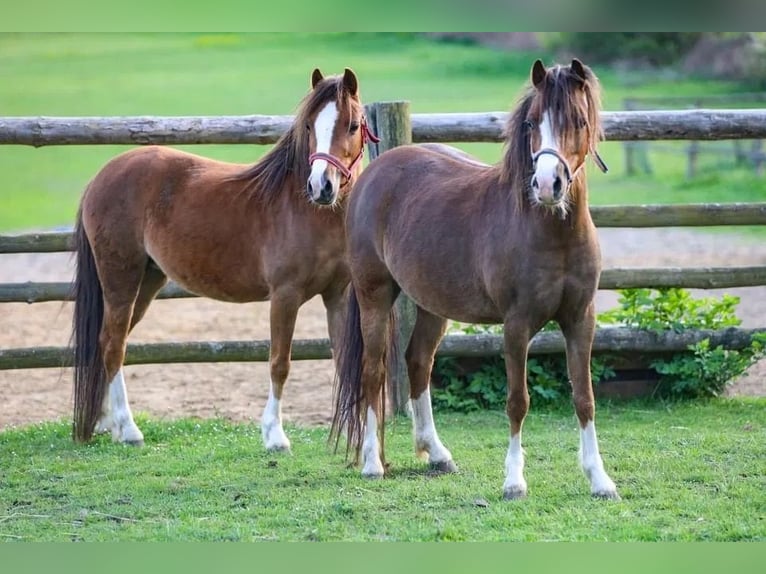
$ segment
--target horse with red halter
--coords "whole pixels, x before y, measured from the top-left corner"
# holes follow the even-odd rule
[[[350,278],[344,258],[345,238],[342,207],[359,171],[368,133],[356,75],[348,67],[342,75],[324,78],[318,68],[313,71],[310,90],[301,103],[290,128],[261,160],[251,165],[222,162],[165,147],[149,146],[128,151],[110,160],[86,187],[78,212],[75,233],[77,263],[73,328],[74,360],[74,440],[87,442],[96,430],[110,432],[115,442],[143,444],[143,435],[135,423],[129,406],[122,368],[128,336],[169,277],[194,294],[230,302],[270,301],[270,390],[261,425],[264,444],[271,451],[291,448],[281,422],[282,391],[289,372],[291,345],[298,308],[315,295],[321,295],[326,308],[331,341],[336,345],[344,311],[343,297]]]
[[[600,251],[595,228],[589,213],[585,164],[588,154],[606,171],[595,149],[602,135],[600,122],[600,85],[592,70],[576,59],[568,66],[545,67],[538,59],[531,68],[531,87],[508,119],[503,160],[490,167],[446,146],[409,145],[391,149],[372,162],[358,179],[346,210],[346,226],[352,287],[338,366],[332,434],[336,439],[343,431],[358,459],[361,451],[363,477],[383,477],[386,467],[383,447],[385,358],[389,311],[401,290],[417,304],[416,324],[406,352],[416,451],[440,471],[456,470],[450,451],[441,443],[434,425],[429,387],[434,354],[446,328],[447,318],[468,323],[504,323],[504,354],[508,383],[507,412],[510,423],[510,439],[505,464],[504,498],[512,499],[527,495],[520,431],[530,403],[527,387],[527,353],[530,340],[550,319],[558,322],[566,340],[567,364],[580,431],[580,461],[595,497],[618,498],[616,487],[604,469],[596,437],[590,363],[595,326],[594,300],[600,275]]]

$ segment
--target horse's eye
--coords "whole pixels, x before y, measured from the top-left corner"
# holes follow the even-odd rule
[[[525,120],[523,123],[523,125],[524,129],[528,131],[532,129],[533,127],[533,122],[530,120]]]
[[[350,133],[354,133],[359,129],[360,125],[358,122],[354,121],[352,121],[349,126],[349,129]]]
[[[311,125],[308,121],[305,125],[307,131],[310,132],[311,130]]]

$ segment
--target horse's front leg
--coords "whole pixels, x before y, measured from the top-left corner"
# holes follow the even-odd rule
[[[282,424],[281,403],[283,389],[290,370],[290,362],[291,346],[297,314],[302,301],[298,293],[291,290],[286,290],[272,294],[270,309],[270,373],[271,377],[269,395],[261,420],[261,431],[265,448],[270,451],[290,451],[290,442],[285,433]]]
[[[580,427],[580,443],[579,456],[582,469],[590,481],[592,495],[600,498],[619,499],[615,484],[605,471],[599,449],[594,420],[595,412],[595,404],[592,386],[590,365],[592,344],[595,331],[595,312],[592,302],[586,310],[583,316],[570,321],[565,320],[560,323],[566,342],[567,365],[573,392],[573,400]]]
[[[527,352],[529,341],[529,330],[525,321],[520,321],[515,318],[507,318],[504,325],[504,355],[506,368],[508,389],[506,409],[510,425],[510,440],[505,462],[505,479],[503,487],[503,494],[505,499],[514,499],[526,497],[527,491],[527,485],[523,475],[524,465],[524,455],[521,442],[521,433],[523,422],[529,408],[529,396],[527,386]]]

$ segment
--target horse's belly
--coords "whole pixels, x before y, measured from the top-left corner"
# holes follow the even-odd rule
[[[174,257],[151,254],[153,261],[162,272],[170,279],[186,290],[197,295],[228,302],[240,302],[263,301],[269,298],[270,288],[260,273],[244,260],[176,254]]]
[[[409,281],[401,279],[397,281],[403,291],[419,306],[431,313],[452,320],[467,323],[502,323],[503,319],[502,314],[497,308],[495,304],[478,284],[463,283],[457,284],[443,283],[428,281]]]
[[[228,302],[236,302],[240,303],[258,301],[264,301],[269,299],[269,288],[265,285],[237,283],[220,277],[201,277],[197,276],[181,277],[170,277],[184,289],[197,295]]]

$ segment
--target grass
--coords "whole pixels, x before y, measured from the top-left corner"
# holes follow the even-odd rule
[[[714,541],[766,540],[766,399],[721,399],[698,403],[681,404],[631,403],[598,406],[599,437],[605,464],[624,498],[616,502],[591,499],[587,481],[576,464],[577,426],[570,408],[542,410],[533,407],[524,427],[529,498],[506,503],[501,497],[503,459],[507,445],[507,422],[503,412],[466,415],[446,414],[436,417],[439,430],[461,469],[458,475],[431,476],[413,454],[408,420],[392,422],[387,434],[387,455],[393,467],[389,480],[367,482],[344,464],[342,456],[328,452],[325,429],[288,428],[294,455],[274,455],[263,452],[258,426],[214,420],[165,422],[138,417],[148,445],[141,449],[112,445],[106,436],[85,447],[72,444],[67,423],[47,423],[0,433],[0,539],[8,541],[107,541],[114,540],[196,541],[317,540],[495,541],[504,540]]]
[[[531,62],[539,55],[552,62],[550,53],[509,53],[478,46],[434,41],[408,34],[4,34],[0,35],[0,65],[5,79],[0,84],[0,113],[5,116],[194,115],[290,114],[306,91],[311,70],[318,65],[326,73],[338,73],[346,66],[353,67],[359,76],[365,102],[409,99],[413,113],[509,110],[527,80]],[[108,159],[127,148],[119,146],[65,146],[36,149],[8,145],[0,156],[0,228],[2,232],[71,225],[83,187]],[[591,169],[592,200],[593,204],[692,201],[764,201],[766,192],[761,180],[742,168],[735,169],[703,155],[699,179],[684,181],[685,156],[665,153],[652,154],[656,177],[624,178],[622,144],[605,143],[602,152],[612,171],[607,177]],[[634,75],[606,68],[598,68],[604,89],[605,110],[620,110],[625,96],[686,95],[740,92],[743,86],[728,82],[699,81],[665,73]],[[265,146],[190,146],[186,148],[205,155],[237,162],[253,162],[266,150]],[[492,163],[500,157],[500,146],[493,144],[466,144],[461,147]]]

